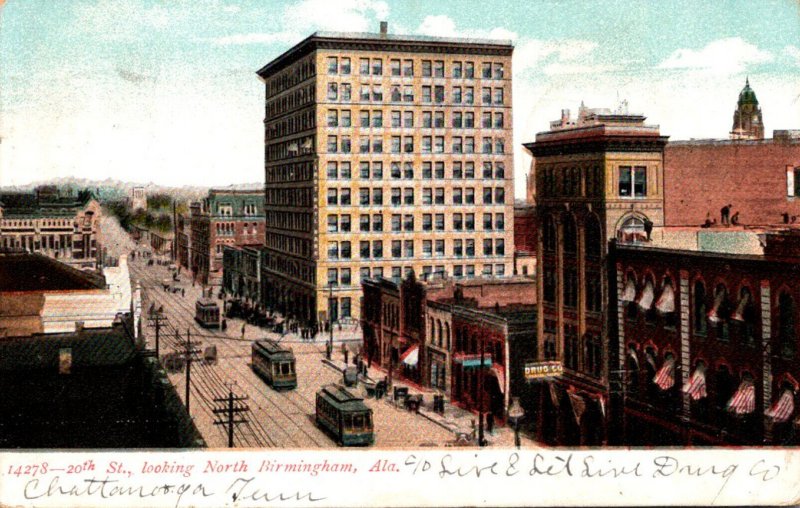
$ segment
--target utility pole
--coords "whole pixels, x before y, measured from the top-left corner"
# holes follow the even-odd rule
[[[186,340],[186,347],[185,351],[186,359],[186,385],[185,404],[187,412],[191,418],[190,407],[190,374],[191,370],[192,356],[190,338],[190,331],[187,327]]]
[[[229,393],[227,397],[214,397],[214,402],[224,406],[212,409],[215,415],[221,415],[223,414],[227,416],[227,420],[217,419],[213,422],[216,425],[226,425],[228,433],[228,447],[231,448],[234,446],[234,425],[248,422],[244,417],[236,419],[235,415],[249,411],[249,407],[245,404],[236,404],[247,400],[248,396],[235,396],[232,391],[233,383],[228,385],[229,389]]]
[[[160,315],[156,315],[155,322],[155,343],[156,359],[158,360],[160,356],[159,351],[159,343],[160,321],[161,317]]]
[[[481,448],[486,445],[484,434],[484,400],[485,396],[484,389],[484,371],[485,349],[485,340],[483,324],[481,322],[480,337],[480,356],[479,387],[478,395],[479,399],[479,432],[478,443]]]
[[[329,283],[329,307],[328,311],[329,317],[329,340],[328,347],[326,350],[326,355],[328,360],[330,360],[332,355],[333,345],[333,308],[334,310],[333,301],[333,285]]]

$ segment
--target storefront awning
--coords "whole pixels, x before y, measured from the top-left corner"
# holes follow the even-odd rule
[[[403,364],[410,366],[416,366],[418,362],[419,354],[419,348],[415,345],[406,350],[401,356],[400,359]]]
[[[714,323],[720,322],[722,318],[718,315],[721,305],[724,300],[726,295],[725,291],[719,290],[716,295],[713,307],[707,314],[708,320]]]
[[[645,285],[637,301],[637,303],[642,310],[649,310],[652,306],[654,298],[654,290],[653,285],[649,280]]]
[[[636,296],[636,291],[635,282],[633,278],[628,278],[626,284],[622,293],[620,296],[620,300],[624,302],[631,302],[635,300]]]
[[[586,402],[583,396],[578,393],[573,393],[568,393],[569,397],[572,407],[575,418],[577,423],[580,424],[580,420],[586,409]]]
[[[706,385],[705,368],[700,364],[695,370],[690,379],[688,384],[682,390],[689,395],[691,399],[696,401],[705,398],[707,395]]]
[[[500,390],[503,394],[505,391],[505,381],[504,366],[496,364],[489,368],[489,373],[495,376],[497,379]]]
[[[744,318],[743,314],[745,309],[750,302],[750,293],[745,292],[738,304],[736,310],[732,315],[731,318],[738,321],[743,322]]]
[[[752,413],[755,409],[755,387],[752,381],[742,381],[739,386],[736,392],[727,405],[728,410],[737,415],[742,415]]]
[[[655,376],[654,381],[659,387],[662,390],[667,390],[673,387],[675,383],[674,375],[675,367],[675,362],[673,358],[667,358],[664,363]]]
[[[770,409],[765,412],[765,415],[770,418],[776,423],[780,423],[788,421],[794,411],[794,398],[795,396],[793,391],[789,389],[785,389],[778,400]]]
[[[559,407],[560,406],[560,402],[558,392],[555,384],[550,382],[549,386],[549,390],[552,402],[555,407]]]
[[[657,310],[658,311],[663,314],[671,313],[675,311],[675,305],[674,300],[675,300],[673,288],[671,284],[666,284],[663,289],[655,305]]]
[[[453,361],[457,363],[461,363],[464,368],[481,367],[481,354],[457,354],[453,356]],[[492,361],[491,356],[487,354],[484,356],[483,363],[483,367],[492,367]]]

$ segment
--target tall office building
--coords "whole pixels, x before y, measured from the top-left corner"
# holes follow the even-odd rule
[[[607,242],[614,238],[622,242],[648,242],[654,227],[663,227],[664,149],[668,138],[660,135],[659,126],[645,125],[645,116],[628,113],[625,103],[618,110],[580,108],[578,118],[571,117],[568,110],[563,110],[561,119],[550,123],[550,131],[538,133],[534,142],[524,145],[535,158],[537,218],[538,328],[537,359],[563,362],[564,374],[548,383],[536,384],[541,406],[528,410],[542,419],[537,428],[538,440],[564,445],[598,445],[609,441],[609,399],[612,392],[611,383],[619,374],[608,370],[608,355],[616,352],[615,336],[608,321],[608,288],[615,283],[608,279]]]
[[[513,46],[507,41],[388,35],[383,22],[379,34],[316,32],[257,71],[265,84],[266,250],[264,264],[264,304],[309,322],[360,316],[360,280],[380,276],[399,279],[412,270],[421,278],[441,276],[511,275],[513,246],[513,191],[511,61]]]

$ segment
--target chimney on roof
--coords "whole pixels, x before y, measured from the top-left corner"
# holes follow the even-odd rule
[[[387,36],[388,30],[388,22],[386,21],[381,21],[380,24],[380,35],[383,39]]]

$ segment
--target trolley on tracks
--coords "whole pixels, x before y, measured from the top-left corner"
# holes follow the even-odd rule
[[[334,384],[324,386],[316,395],[316,424],[332,436],[340,446],[368,446],[374,444],[374,434],[372,416],[372,410],[365,405],[362,398],[354,395],[343,387]]]
[[[293,389],[297,386],[296,367],[295,357],[292,350],[283,347],[277,342],[267,339],[253,341],[252,348],[252,369],[274,389]]]
[[[214,301],[208,298],[201,298],[196,301],[195,310],[195,319],[203,328],[220,328],[220,312],[219,305]]]

